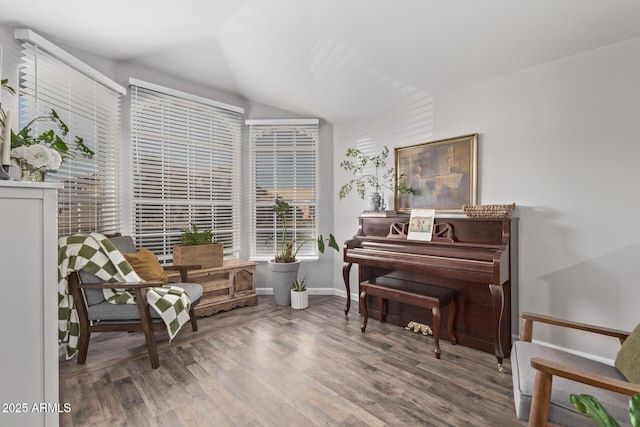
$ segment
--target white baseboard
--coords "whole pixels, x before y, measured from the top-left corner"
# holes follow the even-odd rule
[[[307,288],[310,295],[323,295],[340,296],[346,299],[346,293],[344,290],[340,290],[333,288]],[[273,295],[273,291],[272,288],[256,288],[256,293],[259,295]],[[357,295],[352,294],[351,297],[352,300],[357,301]]]
[[[532,340],[534,343],[545,346],[562,351],[584,358],[592,360],[609,365],[613,366],[615,362],[614,360],[591,354],[563,347],[537,340]]]
[[[346,299],[346,291],[344,290],[333,288],[307,288],[310,295],[326,295],[339,296]],[[257,288],[255,292],[259,295],[273,295],[273,291],[272,288]],[[359,298],[357,294],[351,293],[351,300],[358,302]]]

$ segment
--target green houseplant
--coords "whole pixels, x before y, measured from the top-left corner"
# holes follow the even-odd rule
[[[308,243],[316,241],[319,253],[323,254],[327,245],[339,252],[339,247],[332,233],[326,240],[321,234],[317,239],[288,239],[287,234],[287,217],[290,213],[292,207],[284,200],[276,199],[275,203],[272,207],[275,217],[276,223],[281,226],[281,238],[274,241],[274,239],[269,239],[267,243],[274,244],[274,258],[268,261],[269,277],[269,281],[274,293],[274,298],[277,305],[289,305],[291,300],[291,292],[292,284],[297,278],[300,262],[297,255],[301,248]]]
[[[274,255],[274,262],[279,263],[291,263],[296,262],[296,257],[300,249],[307,243],[314,241],[314,239],[308,239],[298,240],[294,239],[290,240],[287,239],[287,216],[290,212],[291,208],[288,203],[277,198],[272,208],[276,216],[276,220],[281,224],[282,230],[282,236],[275,248]],[[331,233],[327,240],[320,234],[316,240],[318,250],[322,255],[325,250],[325,239],[328,243],[328,246],[339,252],[339,247],[333,235]]]
[[[355,189],[361,199],[365,198],[367,186],[371,187],[373,191],[370,196],[370,211],[381,211],[385,210],[384,198],[380,193],[384,188],[392,192],[397,191],[404,194],[411,194],[415,192],[406,185],[406,175],[399,176],[399,181],[394,188],[394,168],[386,166],[389,153],[388,147],[384,146],[381,153],[374,156],[370,156],[358,149],[352,148],[347,149],[345,156],[347,158],[339,164],[344,170],[351,173],[354,177],[341,187],[339,191],[340,201]],[[373,168],[372,173],[362,173],[369,167]]]
[[[214,235],[211,230],[199,230],[195,223],[191,223],[191,228],[183,230],[183,233],[180,237],[180,244],[184,246],[191,246],[207,244],[212,242]]]
[[[198,265],[203,268],[218,267],[223,266],[223,253],[224,247],[222,243],[213,242],[214,234],[212,230],[200,230],[195,223],[191,223],[189,229],[182,230],[179,244],[173,246],[173,263],[176,265]]]
[[[619,427],[619,423],[615,420],[601,404],[598,399],[590,395],[582,394],[570,394],[570,400],[572,405],[582,413],[588,415],[595,423],[599,427]],[[633,427],[640,427],[640,394],[635,394],[630,398],[629,405],[629,415],[631,423]]]
[[[291,307],[294,309],[306,309],[308,306],[308,291],[305,284],[306,278],[299,280],[297,278],[293,280],[294,287],[291,291]]]

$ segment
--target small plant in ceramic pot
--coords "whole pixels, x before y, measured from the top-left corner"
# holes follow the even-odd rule
[[[296,292],[302,292],[306,290],[306,278],[301,279],[303,280],[298,280],[297,277],[294,281],[294,286],[293,290]]]
[[[306,278],[299,280],[296,278],[293,282],[294,286],[291,290],[291,307],[294,309],[305,309],[309,306],[308,299],[308,291],[305,284]]]

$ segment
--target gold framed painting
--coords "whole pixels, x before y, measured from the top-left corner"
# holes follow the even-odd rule
[[[417,208],[434,209],[440,212],[462,212],[462,205],[472,205],[477,203],[477,154],[478,134],[471,134],[462,136],[403,147],[398,147],[394,149],[396,187],[394,200],[395,210],[408,212]]]

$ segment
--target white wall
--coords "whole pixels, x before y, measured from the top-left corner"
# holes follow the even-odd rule
[[[432,96],[423,95],[421,109],[413,119],[400,123],[405,111],[395,110],[383,116],[335,126],[334,151],[337,165],[348,147],[354,146],[358,138],[373,137],[379,145],[400,146],[477,132],[479,136],[479,202],[484,204],[517,202],[515,217],[519,217],[519,309],[577,320],[631,331],[640,321],[637,304],[640,299],[640,228],[635,217],[640,211],[640,143],[638,133],[640,114],[640,39],[634,39],[514,73],[448,93]],[[616,340],[587,338],[581,333],[562,335],[540,327],[538,339],[607,359],[614,358],[619,346]],[[334,193],[336,233],[343,242],[356,232],[358,214],[365,204],[354,196],[340,202]],[[348,178],[337,167],[334,173],[337,188]],[[336,263],[336,283],[343,289],[337,269],[342,263]],[[421,115],[425,126],[418,129]]]

